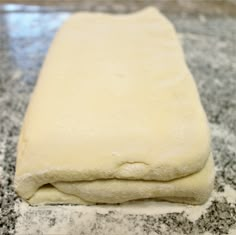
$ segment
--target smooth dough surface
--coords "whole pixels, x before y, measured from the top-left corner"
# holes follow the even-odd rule
[[[185,62],[183,53],[175,31],[170,22],[153,7],[136,13],[127,15],[113,15],[98,13],[76,13],[66,21],[57,34],[47,55],[27,111],[19,140],[15,184],[16,190],[19,195],[33,204],[48,203],[114,203],[151,197],[174,201],[183,201],[196,204],[204,202],[208,197],[212,188],[214,169],[211,155],[209,130],[207,120],[199,98],[195,83]]]

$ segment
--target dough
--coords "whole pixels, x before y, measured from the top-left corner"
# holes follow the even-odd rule
[[[153,198],[197,204],[206,201],[213,187],[214,169],[211,154],[209,129],[206,116],[202,107],[194,81],[184,59],[183,53],[172,24],[154,8],[149,8],[137,13],[126,15],[113,15],[98,13],[77,13],[67,20],[57,34],[46,58],[26,114],[19,141],[15,181],[16,190],[20,196],[33,204],[48,203],[115,203],[144,198]]]

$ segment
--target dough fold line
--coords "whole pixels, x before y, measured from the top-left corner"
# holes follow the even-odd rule
[[[49,182],[37,189],[34,193],[28,200],[31,204],[54,204],[59,203],[86,204],[86,205],[98,203],[107,203],[112,204],[121,203],[133,200],[146,199],[150,198],[154,199],[185,203],[194,204],[202,204],[207,200],[213,188],[214,176],[214,165],[212,156],[210,156],[205,166],[201,171],[185,177],[165,182],[153,181],[137,180],[111,179],[87,181],[81,181],[67,182],[63,181],[59,182]],[[194,184],[194,188],[190,186]]]

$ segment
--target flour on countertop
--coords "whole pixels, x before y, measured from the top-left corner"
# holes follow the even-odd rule
[[[99,231],[98,224],[102,227],[104,234],[123,234],[132,231],[131,235],[136,233],[132,232],[137,229],[138,234],[142,234],[143,230],[143,226],[139,226],[144,222],[143,217],[156,218],[161,217],[164,215],[177,213],[184,215],[190,222],[195,222],[203,215],[214,200],[220,200],[226,198],[229,203],[236,201],[236,192],[227,184],[224,192],[218,192],[214,191],[211,198],[204,205],[196,206],[164,202],[160,202],[149,200],[143,201],[129,202],[118,205],[99,205],[91,206],[75,205],[77,206],[70,205],[52,206],[48,205],[44,206],[30,206],[24,202],[17,201],[15,208],[16,212],[21,215],[18,219],[16,225],[16,235],[26,234],[76,234],[76,230],[78,235],[81,233],[88,234],[96,228],[96,232]],[[135,223],[140,225],[136,227],[131,218],[135,218]],[[164,225],[163,232],[166,229]]]

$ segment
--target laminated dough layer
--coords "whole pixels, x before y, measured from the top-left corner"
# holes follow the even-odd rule
[[[164,182],[153,181],[133,180],[110,179],[76,182],[57,182],[45,185],[38,189],[36,193],[29,199],[30,204],[34,205],[37,204],[62,204],[66,203],[77,204],[86,204],[86,205],[98,203],[108,203],[112,204],[141,199],[146,199],[150,198],[160,200],[166,200],[168,201],[195,204],[199,204],[205,202],[208,198],[213,188],[214,178],[214,166],[212,156],[210,156],[205,166],[201,171],[186,177],[170,181]]]
[[[195,83],[185,62],[182,50],[174,29],[170,22],[155,9],[149,8],[137,13],[126,15],[113,15],[98,13],[77,13],[65,22],[57,34],[47,55],[25,117],[19,141],[15,182],[16,190],[20,196],[32,203],[83,203],[87,197],[88,204],[97,202],[112,203],[151,197],[174,201],[185,201],[189,203],[201,203],[206,200],[210,193],[214,174],[213,163],[210,164],[210,136],[207,120],[199,98]],[[202,175],[207,167],[211,170],[203,177],[199,176],[196,185],[191,180],[193,175]],[[175,182],[181,182],[182,188],[177,187]],[[129,185],[131,191],[126,191]]]

